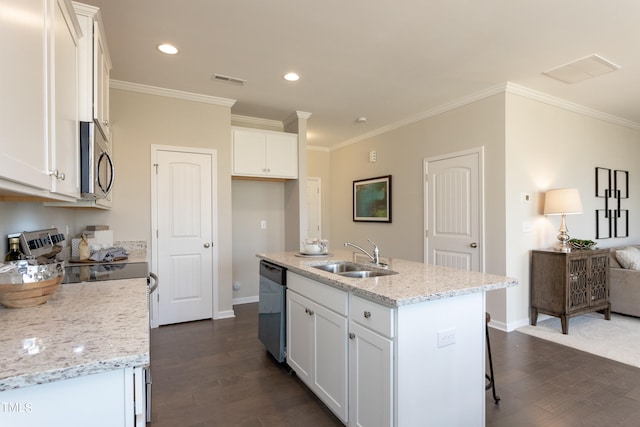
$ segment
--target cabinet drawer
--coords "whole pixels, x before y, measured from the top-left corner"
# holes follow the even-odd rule
[[[394,334],[394,309],[359,297],[352,294],[349,299],[349,307],[350,319],[386,337],[393,338]]]
[[[348,300],[346,292],[333,287],[299,275],[288,271],[287,274],[287,287],[301,295],[341,315],[347,316],[348,305],[347,300]]]

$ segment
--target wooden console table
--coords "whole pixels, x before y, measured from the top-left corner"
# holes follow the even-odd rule
[[[531,314],[530,322],[534,327],[537,323],[537,318],[539,313],[560,317],[562,325],[562,334],[568,334],[568,318],[594,311],[601,312],[606,320],[610,320],[609,283],[609,249],[596,249],[592,250],[581,250],[565,253],[552,250],[532,250],[531,279]]]

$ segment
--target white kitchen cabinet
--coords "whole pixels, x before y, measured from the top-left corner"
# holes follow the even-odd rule
[[[0,192],[70,201],[79,196],[78,166],[77,57],[78,41],[81,33],[69,0],[54,0],[28,1],[11,0],[3,3],[3,12],[0,16],[0,47],[5,57],[0,72],[0,86],[3,95],[0,101]]]
[[[393,426],[393,384],[394,360],[393,323],[395,314],[393,309],[358,297],[350,294],[349,302],[349,425],[365,427],[386,427]]]
[[[298,179],[298,139],[296,134],[255,129],[234,127],[232,130],[233,152],[232,162],[233,166],[232,175],[239,176],[265,178]]]
[[[37,426],[62,427],[90,425],[96,427],[138,427],[145,426],[145,399],[143,375],[143,368],[124,368],[96,374],[88,375],[0,392],[0,400],[2,404],[0,411],[0,424],[15,427],[30,427]]]
[[[111,130],[109,118],[109,83],[111,64],[105,33],[99,8],[73,1],[73,6],[85,36],[80,42],[79,72],[80,76],[80,94],[79,98],[80,116],[80,121],[95,121],[104,135],[107,141],[111,141]]]
[[[344,422],[348,422],[348,383],[347,366],[348,362],[347,339],[347,296],[346,292],[331,288],[304,277],[288,272],[287,279],[287,362],[305,384]]]
[[[52,33],[50,37],[50,111],[49,168],[51,179],[51,191],[75,199],[80,197],[79,160],[78,87],[78,43],[81,35],[78,22],[69,2],[64,0],[53,0],[52,16]]]
[[[35,195],[45,195],[50,185],[50,179],[48,175],[47,130],[46,87],[47,74],[46,13],[48,0],[33,1],[15,0],[3,0],[0,16],[0,50],[3,54],[2,66],[0,66],[0,140],[0,189]]]

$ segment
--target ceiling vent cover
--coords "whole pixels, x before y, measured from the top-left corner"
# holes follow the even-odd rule
[[[568,84],[571,84],[586,80],[603,74],[620,69],[620,67],[596,54],[593,54],[588,56],[550,70],[543,73],[544,74]]]
[[[211,80],[220,82],[242,86],[246,85],[247,81],[247,80],[228,76],[220,74],[213,74],[211,78]]]

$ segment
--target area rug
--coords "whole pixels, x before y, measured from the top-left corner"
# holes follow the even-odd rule
[[[568,335],[562,335],[560,318],[550,318],[538,322],[536,327],[530,325],[516,329],[517,331],[543,339],[574,348],[636,367],[640,367],[640,318],[611,314],[611,321],[606,321],[601,314],[592,313],[574,317],[569,319]]]

